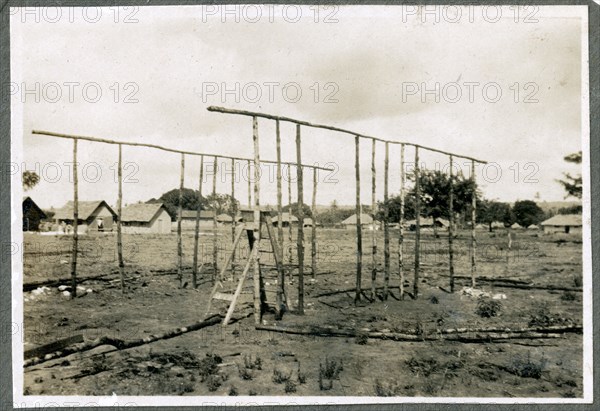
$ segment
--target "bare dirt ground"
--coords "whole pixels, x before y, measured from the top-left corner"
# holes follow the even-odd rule
[[[582,334],[566,333],[559,338],[521,339],[467,343],[444,340],[393,341],[389,339],[295,335],[256,330],[249,305],[242,301],[235,313],[236,322],[224,328],[218,325],[126,350],[105,346],[25,368],[25,394],[49,395],[281,395],[499,397],[582,397]],[[355,305],[353,292],[318,297],[323,292],[353,288],[355,280],[355,231],[320,229],[319,238],[318,275],[313,279],[310,273],[310,229],[306,240],[305,316],[288,313],[278,322],[270,312],[263,317],[266,323],[289,327],[332,326],[340,329],[411,333],[423,336],[435,335],[439,329],[498,327],[514,328],[582,323],[582,292],[531,288],[512,288],[481,280],[476,288],[497,296],[501,305],[495,317],[482,317],[476,313],[479,299],[461,291],[470,281],[459,277],[455,294],[448,293],[447,237],[435,238],[430,232],[422,235],[422,268],[419,299],[398,300],[397,232],[392,230],[391,295],[387,300],[363,301]],[[23,341],[26,350],[80,333],[87,342],[105,335],[130,341],[202,321],[211,287],[209,267],[211,259],[212,236],[201,237],[205,273],[197,290],[191,288],[193,233],[184,233],[185,288],[180,288],[176,276],[176,235],[124,235],[128,291],[123,296],[119,287],[114,234],[82,237],[79,277],[106,276],[83,282],[78,298],[71,300],[54,286],[25,292]],[[522,231],[514,233],[512,251],[506,251],[506,232],[478,232],[478,277],[518,280],[542,287],[581,288],[582,266],[581,238],[576,236],[546,235]],[[70,238],[25,234],[24,284],[70,277]],[[456,244],[456,276],[469,276],[468,232],[461,232]],[[412,292],[414,235],[408,232],[405,246],[406,292]],[[364,239],[363,288],[370,288],[370,231]],[[382,285],[383,234],[378,232],[378,285]],[[297,281],[290,285],[288,277],[285,285],[293,308],[297,295]],[[219,247],[230,246],[230,229],[219,230]],[[227,251],[218,253],[222,265]],[[272,264],[268,253],[261,262]]]

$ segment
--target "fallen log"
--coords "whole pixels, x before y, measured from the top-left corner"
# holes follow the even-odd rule
[[[79,334],[79,335],[72,336],[65,338],[40,346],[24,351],[24,358],[27,359],[44,356],[49,353],[55,352],[65,348],[71,345],[84,342],[83,335]]]
[[[57,287],[64,284],[71,284],[71,277],[51,280],[38,281],[40,282],[23,283],[23,292],[28,292],[43,286],[50,287]],[[111,274],[97,275],[96,276],[78,277],[78,284],[84,282],[92,280],[109,281],[107,278],[113,276],[112,272]]]
[[[535,328],[525,328],[514,330],[497,328],[481,329],[464,329],[438,330],[434,333],[422,334],[403,332],[371,331],[367,329],[357,330],[341,329],[333,327],[312,326],[296,327],[290,327],[267,325],[258,325],[254,328],[258,330],[291,334],[330,337],[350,337],[365,336],[376,339],[384,339],[396,341],[432,341],[443,340],[463,342],[482,342],[515,339],[560,338],[567,332],[580,332],[582,327],[574,326]]]
[[[24,367],[28,367],[52,360],[64,357],[76,353],[88,351],[103,345],[109,345],[121,350],[132,348],[161,340],[169,339],[189,332],[194,331],[220,323],[223,317],[219,314],[215,314],[199,322],[190,325],[186,327],[177,328],[158,335],[150,335],[140,339],[129,341],[125,341],[120,339],[104,336],[88,342],[78,343],[55,352],[47,354],[42,357],[37,356],[29,359],[24,362]]]

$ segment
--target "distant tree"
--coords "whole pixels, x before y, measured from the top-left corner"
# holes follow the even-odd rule
[[[558,214],[581,214],[582,212],[582,205],[575,205],[573,206],[560,208],[558,211]]]
[[[214,196],[212,193],[204,199],[206,203],[207,208],[215,211],[217,215],[224,213],[230,215],[234,215],[239,208],[239,202],[229,194],[222,194],[216,193]]]
[[[158,199],[153,198],[146,203],[156,203],[160,202],[164,204],[172,220],[176,220],[179,206],[179,189],[174,189],[162,194]],[[182,209],[187,210],[196,210],[198,206],[198,191],[196,190],[184,188],[182,194]],[[200,200],[200,205],[202,210],[207,209],[208,205],[206,198],[202,197]]]
[[[566,190],[567,194],[565,198],[570,196],[578,198],[582,198],[582,178],[581,174],[576,175],[574,176],[569,173],[563,173],[565,177],[565,180],[557,180],[564,188]],[[564,157],[564,160],[570,163],[581,164],[582,160],[582,153],[581,151],[568,155]]]
[[[478,197],[477,187],[473,180],[466,178],[462,175],[455,175],[451,176],[438,170],[422,170],[419,177],[420,187],[421,214],[428,217],[449,219],[449,198],[450,188],[453,187],[454,193],[453,209],[456,214],[464,213],[469,209],[472,199],[473,191]],[[405,194],[405,219],[414,219],[416,216],[415,210],[416,198],[416,190],[414,186]],[[396,196],[388,200],[389,202],[389,214],[390,222],[398,222],[400,213],[400,197]],[[384,203],[379,202],[378,218],[382,219],[384,214]],[[410,174],[407,179],[414,182],[415,178],[414,174]]]
[[[333,226],[340,223],[349,217],[354,214],[354,209],[341,209],[336,206],[327,210],[319,212],[317,216],[317,221],[325,226]]]
[[[296,202],[295,202],[290,205],[283,206],[282,209],[283,212],[290,212],[290,208],[293,216],[298,217],[299,213],[298,203]],[[303,204],[302,207],[304,218],[311,218],[312,216],[312,211],[310,206],[306,204]]]
[[[516,201],[512,209],[516,222],[523,227],[527,227],[532,224],[537,224],[542,221],[545,217],[545,213],[534,201],[528,200],[521,201]]]
[[[39,175],[36,172],[32,171],[27,171],[27,170],[22,173],[22,182],[24,191],[28,191],[39,183],[40,179]]]
[[[512,221],[510,206],[509,204],[496,201],[483,199],[480,203],[477,204],[477,217],[478,221],[488,225],[489,232],[493,232],[492,223],[497,221],[502,222],[506,225],[510,225]]]
[[[393,223],[398,223],[400,220],[400,209],[401,203],[399,195],[388,198],[387,206],[389,207],[388,222]],[[404,216],[405,220],[415,219],[415,197],[410,195],[407,196],[405,196],[404,212]],[[376,218],[381,221],[385,220],[384,219],[384,210],[385,202],[378,202],[378,210]]]

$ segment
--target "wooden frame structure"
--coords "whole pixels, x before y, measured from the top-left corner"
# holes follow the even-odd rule
[[[357,254],[356,288],[355,301],[360,301],[362,290],[362,231],[360,189],[360,139],[372,140],[372,182],[373,208],[375,203],[375,151],[377,142],[384,143],[386,152],[385,162],[384,197],[388,199],[389,159],[389,144],[401,145],[401,215],[399,241],[400,299],[404,296],[404,276],[403,253],[404,234],[402,226],[404,215],[405,177],[404,166],[404,146],[412,146],[415,150],[415,190],[416,194],[415,217],[415,253],[414,266],[413,297],[418,299],[420,268],[420,190],[419,177],[420,173],[419,154],[420,149],[449,156],[451,160],[456,157],[471,161],[471,177],[475,183],[475,163],[485,164],[488,162],[465,155],[461,155],[415,143],[390,140],[367,135],[338,127],[315,123],[272,114],[210,106],[207,110],[213,112],[253,117],[253,127],[257,127],[257,117],[275,121],[278,135],[280,122],[288,122],[296,125],[296,154],[300,165],[301,153],[300,128],[302,126],[333,131],[354,136],[355,140],[356,205]],[[470,256],[472,287],[476,282],[476,238],[475,234],[476,216],[476,189],[472,195]],[[385,205],[384,231],[384,298],[387,297],[390,272],[389,229],[387,203]],[[297,244],[297,248],[299,264],[299,313],[303,312],[303,240],[299,238]],[[375,233],[373,233],[372,256],[371,294],[374,298],[375,292],[376,266],[376,246]],[[453,290],[454,274],[452,238],[449,238],[450,283]],[[302,172],[298,171],[298,203],[302,204],[303,192]],[[303,235],[302,222],[300,222],[298,233],[299,237]],[[449,210],[453,221],[453,205],[450,201]],[[453,228],[449,232],[449,237],[453,236]],[[255,152],[259,146],[255,143]]]
[[[199,188],[198,195],[202,194],[204,171],[204,157],[210,157],[214,158],[213,183],[212,192],[216,195],[216,171],[218,158],[231,160],[232,168],[235,173],[235,161],[247,162],[249,173],[252,160],[248,158],[181,150],[153,144],[131,142],[38,130],[32,130],[32,134],[73,140],[73,160],[74,166],[73,193],[74,205],[73,209],[74,229],[72,248],[71,265],[72,298],[76,298],[77,283],[78,225],[78,169],[77,164],[78,140],[114,145],[118,145],[118,191],[117,244],[118,262],[122,293],[125,289],[125,267],[122,250],[122,229],[121,225],[122,205],[122,164],[122,146],[144,147],[181,154],[180,171],[179,202],[177,225],[177,272],[179,284],[183,286],[183,255],[182,232],[182,195],[184,187],[185,167],[185,155],[200,156]],[[194,241],[194,250],[192,276],[192,285],[197,288],[200,208],[200,203],[197,208]],[[259,206],[259,185],[261,160],[258,156],[258,150],[255,150],[254,167],[254,193],[255,205]],[[278,160],[262,160],[263,163],[276,164],[280,171],[282,165],[290,166],[300,164],[299,168],[318,169],[328,171],[334,171],[330,168],[291,162],[282,162],[279,155]],[[213,281],[216,276],[217,263],[216,232],[213,242]],[[235,192],[235,175],[232,175],[232,199]],[[248,201],[251,202],[251,190],[248,190]],[[257,128],[255,145],[257,149],[258,141]],[[251,188],[251,179],[248,177],[248,187]],[[283,294],[283,280],[279,291]],[[232,224],[236,224],[234,215]],[[259,259],[256,258],[255,269]],[[235,234],[235,226],[231,232]],[[216,214],[213,226],[216,224]]]

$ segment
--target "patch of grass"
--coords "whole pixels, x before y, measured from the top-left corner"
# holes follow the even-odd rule
[[[207,353],[205,358],[202,359],[198,364],[199,374],[202,378],[203,381],[208,377],[213,375],[217,373],[218,369],[218,364],[222,364],[222,359],[219,355]]]
[[[440,365],[437,360],[431,357],[428,358],[424,357],[419,358],[413,357],[406,361],[406,364],[411,371],[411,372],[422,375],[425,377],[429,377],[433,373],[440,369]]]
[[[577,300],[577,296],[574,292],[568,291],[567,291],[562,294],[561,299],[563,301],[575,301]]]
[[[570,319],[564,318],[557,314],[551,312],[549,306],[547,302],[543,302],[534,307],[534,308],[530,314],[530,319],[528,325],[531,327],[543,327],[555,325],[559,325],[572,322]]]
[[[583,286],[583,281],[581,276],[575,276],[573,279],[573,283],[575,287],[579,287],[579,288]]]
[[[400,395],[400,388],[396,381],[382,383],[379,379],[376,379],[374,385],[375,395],[381,397],[392,397]]]
[[[180,353],[157,353],[151,352],[147,355],[151,360],[162,365],[171,364],[182,367],[186,369],[193,369],[198,368],[201,364],[196,355],[187,350],[185,350]]]
[[[507,371],[522,378],[531,378],[538,379],[540,378],[545,367],[547,362],[543,355],[539,361],[533,361],[532,362],[529,351],[525,359],[517,356],[512,360],[511,364],[507,367]]]
[[[342,360],[338,361],[334,359],[331,360],[326,356],[324,363],[319,362],[319,376],[318,380],[319,384],[319,387],[321,391],[331,390],[333,386],[333,380],[338,379],[340,374],[343,369],[343,364]]]
[[[249,396],[256,396],[258,395],[257,391],[253,390],[255,389],[250,389],[248,393]]]
[[[306,383],[307,379],[307,377],[306,373],[301,371],[301,366],[299,361],[298,364],[298,369],[297,376],[298,382],[299,384],[303,384]]]
[[[229,390],[228,395],[231,396],[236,396],[238,395],[238,391],[236,387],[233,385],[232,385]]]
[[[243,380],[251,380],[253,379],[253,375],[246,367],[242,367],[238,365],[238,369],[239,377]]]
[[[495,317],[499,314],[502,309],[502,305],[500,301],[495,300],[487,298],[480,298],[477,303],[476,314],[483,318],[488,318]]]
[[[430,303],[433,304],[439,304],[439,300],[436,296],[432,296],[430,299]]]
[[[216,391],[222,384],[222,379],[215,375],[209,375],[206,381],[207,385],[209,391],[212,392]]]
[[[292,373],[286,374],[280,370],[276,368],[273,371],[272,381],[277,384],[287,383],[291,378]]]
[[[262,361],[261,357],[257,355],[253,360],[251,356],[244,355],[244,366],[246,369],[257,370],[262,370]]]
[[[326,356],[324,364],[320,363],[319,366],[320,370],[320,374],[322,374],[325,379],[329,379],[331,380],[335,379],[339,379],[339,375],[343,369],[343,363],[341,359],[339,362],[335,359],[330,360]]]
[[[292,393],[296,392],[297,388],[295,383],[293,381],[289,380],[285,382],[285,392],[288,393]]]
[[[355,344],[360,345],[366,345],[368,342],[368,335],[365,333],[361,333],[357,335],[354,340]]]

